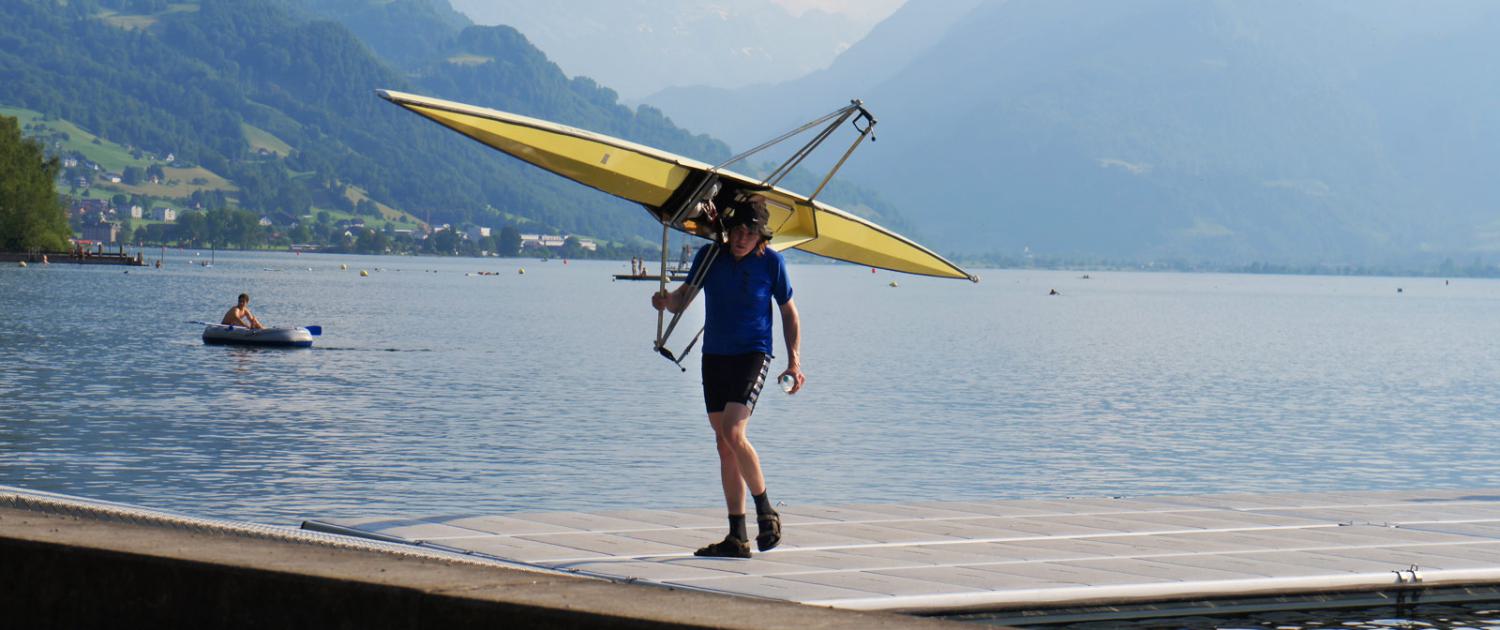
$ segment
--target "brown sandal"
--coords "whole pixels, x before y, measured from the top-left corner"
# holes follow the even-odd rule
[[[773,511],[768,514],[757,516],[758,533],[756,540],[758,549],[763,552],[773,549],[780,544],[782,535],[781,524],[779,513]]]
[[[708,545],[694,552],[695,557],[751,558],[748,542],[741,540],[730,535],[720,542]]]

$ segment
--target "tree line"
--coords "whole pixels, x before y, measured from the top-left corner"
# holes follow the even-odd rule
[[[12,117],[0,117],[0,251],[66,251],[71,233],[64,208],[54,190],[54,182],[60,169],[59,159],[47,157],[40,143],[23,137],[18,120]]]

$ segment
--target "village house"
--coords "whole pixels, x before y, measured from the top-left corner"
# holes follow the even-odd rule
[[[83,240],[106,244],[116,244],[120,226],[118,224],[105,221],[95,223],[91,223],[84,226],[81,231],[81,236]]]
[[[162,207],[153,209],[152,214],[153,219],[166,222],[175,222],[177,218],[177,212],[171,208]]]
[[[104,200],[92,199],[85,199],[80,201],[78,205],[73,209],[74,216],[80,219],[85,219],[89,217],[95,217],[102,218],[110,208]]]
[[[563,246],[566,237],[555,235],[523,234],[521,236],[522,248],[536,247],[559,248]]]

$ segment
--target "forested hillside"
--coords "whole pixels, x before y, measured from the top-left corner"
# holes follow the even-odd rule
[[[192,5],[133,0],[78,1],[18,0],[0,4],[0,105],[29,109],[76,124],[103,139],[157,156],[173,155],[178,165],[200,165],[236,184],[235,205],[269,215],[299,217],[346,202],[353,186],[374,200],[440,223],[476,223],[498,228],[507,216],[531,219],[531,229],[622,239],[651,234],[651,224],[636,207],[521,164],[382,102],[372,91],[387,88],[475,100],[610,133],[706,159],[728,154],[722,144],[678,130],[652,109],[637,113],[615,103],[614,93],[585,79],[570,80],[513,30],[503,27],[463,27],[451,20],[428,19],[423,42],[444,40],[414,76],[395,70],[341,24],[319,19],[275,0],[207,0]],[[410,1],[394,3],[342,3],[390,10],[370,23],[400,22],[399,10],[438,15],[429,2]],[[246,129],[262,132],[291,149],[285,156],[253,150]]]

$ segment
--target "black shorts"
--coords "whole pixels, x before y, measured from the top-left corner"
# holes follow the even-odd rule
[[[704,354],[702,360],[702,373],[704,397],[708,414],[723,412],[728,403],[741,403],[753,410],[759,394],[765,382],[770,365],[771,355],[759,352],[736,355],[722,355]]]

